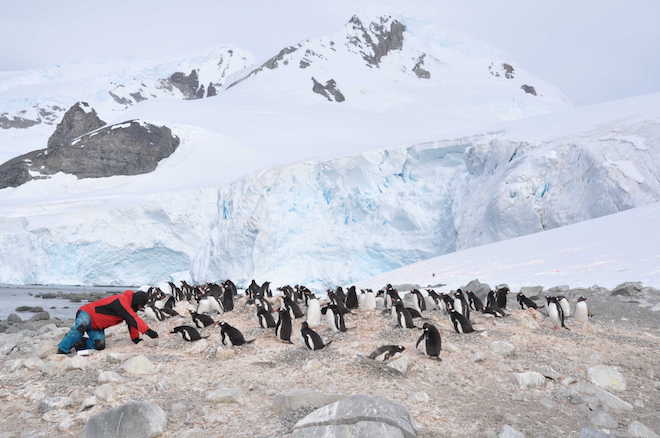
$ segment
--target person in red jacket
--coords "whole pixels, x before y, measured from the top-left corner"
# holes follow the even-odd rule
[[[58,354],[67,354],[74,348],[78,350],[92,349],[101,350],[105,349],[105,329],[123,322],[127,324],[131,339],[136,344],[141,341],[140,335],[144,333],[151,338],[158,338],[158,333],[153,330],[138,316],[136,312],[143,309],[148,299],[146,292],[127,290],[122,293],[104,298],[79,307],[73,326],[58,345]]]

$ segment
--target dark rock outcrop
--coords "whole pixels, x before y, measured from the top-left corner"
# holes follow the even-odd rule
[[[313,86],[312,91],[323,96],[330,101],[341,102],[346,101],[344,96],[339,89],[336,88],[336,81],[333,79],[327,80],[324,86],[314,78],[312,76]]]
[[[207,96],[205,97],[210,97],[218,95],[217,94],[217,90],[213,83],[210,82],[208,85],[207,90]]]
[[[489,66],[489,71],[492,76],[499,77],[503,76],[507,79],[515,79],[515,70],[513,66],[507,63],[503,63],[496,67],[492,62]]]
[[[352,27],[353,34],[347,36],[348,44],[356,47],[363,58],[369,66],[378,66],[382,58],[392,51],[402,49],[404,37],[403,33],[406,29],[405,25],[397,20],[390,17],[381,17],[378,22],[369,23],[366,28],[358,16],[354,15],[348,22]]]
[[[181,72],[174,72],[167,80],[170,84],[178,89],[183,94],[186,99],[197,99],[203,97],[204,93],[203,86],[201,86],[201,97],[200,94],[200,86],[198,78],[197,71],[193,69],[188,75]]]
[[[273,56],[265,62],[259,67],[251,71],[243,77],[231,83],[227,88],[227,89],[231,88],[236,85],[254,75],[260,72],[265,68],[272,70],[277,68],[280,62],[285,65],[288,65],[288,60],[285,59],[286,55],[295,52],[300,47],[300,43],[298,47],[292,46],[286,47],[280,50],[277,55]]]
[[[0,129],[13,129],[11,128],[23,129],[28,128],[41,123],[52,124],[58,119],[59,115],[65,109],[55,105],[48,105],[42,106],[38,104],[32,107],[36,113],[28,114],[27,110],[18,111],[17,113],[11,114],[7,112],[0,113]]]
[[[48,149],[54,149],[70,143],[73,139],[107,124],[99,118],[95,110],[89,106],[87,102],[78,102],[67,110],[62,119],[49,139],[47,145]]]
[[[126,122],[102,127],[89,132],[62,145],[60,140],[54,143],[54,147],[33,151],[8,161],[0,166],[0,189],[19,186],[33,179],[42,179],[59,172],[72,174],[80,178],[108,177],[118,175],[136,175],[150,172],[155,169],[159,161],[171,155],[179,145],[179,139],[165,126],[160,127],[137,120],[132,120]],[[65,138],[68,133],[64,132],[59,138]]]
[[[521,87],[521,88],[525,93],[530,94],[534,96],[537,96],[537,91],[536,93],[535,87],[525,84],[524,83]]]
[[[427,54],[422,54],[418,59],[412,70],[416,75],[419,78],[426,79],[430,79],[431,75],[429,71],[423,68],[424,63],[424,59],[426,55]]]

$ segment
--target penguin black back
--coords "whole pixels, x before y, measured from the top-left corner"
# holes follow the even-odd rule
[[[218,325],[221,329],[221,340],[223,345],[226,345],[225,336],[228,336],[232,346],[239,346],[251,343],[255,340],[246,341],[242,333],[236,328],[225,322],[219,322]]]
[[[395,355],[404,351],[405,347],[401,345],[384,345],[379,347],[371,353],[368,357],[369,359],[387,361]]]
[[[189,342],[194,342],[199,340],[203,338],[207,338],[209,336],[202,337],[196,329],[191,326],[183,325],[172,328],[174,329],[169,333],[174,334],[178,333],[182,335],[183,339]]]
[[[197,313],[193,311],[189,311],[189,312],[196,327],[201,328],[203,328],[211,325],[215,323],[214,322],[213,318],[208,315],[204,314]]]
[[[462,314],[454,310],[450,312],[450,318],[456,332],[456,333],[463,334],[471,333],[475,331],[470,322],[470,321],[465,318]]]
[[[420,342],[424,341],[424,353],[430,357],[434,357],[438,359],[441,351],[441,345],[442,345],[440,333],[434,325],[430,323],[424,323],[422,328],[423,332],[421,336],[417,339],[416,348],[420,347],[419,346]]]
[[[307,348],[314,351],[322,349],[330,345],[331,341],[326,344],[323,343],[322,339],[318,333],[311,329],[306,321],[301,324],[301,334]]]
[[[517,295],[517,300],[522,310],[523,309],[530,308],[537,309],[538,307],[536,303],[527,297],[521,292],[520,291]]]
[[[359,307],[359,303],[356,288],[355,286],[351,286],[348,290],[346,298],[346,307],[349,309],[355,309]]]
[[[280,340],[285,341],[291,344],[292,324],[291,318],[288,310],[283,307],[278,311],[278,319],[277,323],[275,327],[275,334]]]
[[[473,292],[468,290],[467,294],[468,298],[468,302],[471,308],[475,311],[482,312],[484,309],[483,303],[479,297]]]

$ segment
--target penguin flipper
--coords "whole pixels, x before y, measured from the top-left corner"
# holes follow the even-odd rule
[[[254,339],[248,340],[244,343],[246,344],[250,344],[253,343],[256,339],[255,337]]]

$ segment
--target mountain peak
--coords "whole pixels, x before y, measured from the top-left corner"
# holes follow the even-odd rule
[[[359,53],[369,66],[378,66],[382,58],[394,50],[401,50],[403,47],[404,33],[407,27],[404,24],[388,15],[381,16],[375,21],[368,22],[366,27],[357,15],[353,15],[349,20],[346,26],[346,40],[348,49]]]

